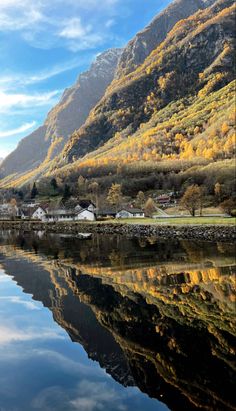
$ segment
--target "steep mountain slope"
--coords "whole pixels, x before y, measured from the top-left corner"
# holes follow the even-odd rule
[[[65,91],[59,103],[50,111],[44,124],[35,131],[21,141],[15,151],[10,154],[3,162],[1,167],[0,174],[7,175],[18,172],[19,173],[27,171],[36,167],[45,159],[49,160],[55,157],[62,149],[69,136],[84,123],[90,111],[100,99],[103,95],[107,87],[113,79],[119,57],[121,53],[121,49],[111,49],[99,55],[88,71],[80,75],[75,85]]]
[[[212,4],[216,0],[176,0],[169,5],[164,11],[157,15],[149,25],[142,31],[137,34],[128,44],[123,51],[117,69],[116,78],[120,78],[125,75],[135,70],[164,39],[177,22],[188,17],[196,12],[200,9],[203,9]]]
[[[193,103],[193,99],[197,97],[204,101],[209,94],[220,89],[230,83],[235,78],[234,59],[234,14],[235,6],[233,0],[220,0],[208,9],[198,12],[191,17],[178,23],[171,31],[163,43],[154,50],[145,62],[132,73],[112,82],[104,97],[90,114],[85,124],[79,131],[74,133],[65,148],[63,155],[69,162],[82,158],[89,152],[101,147],[109,140],[115,137],[119,143],[135,133],[143,124],[148,122],[171,103],[179,101],[183,107]],[[188,140],[194,135],[194,130],[191,130]],[[199,130],[204,125],[202,120]],[[140,144],[142,137],[142,133],[140,133]],[[158,144],[158,135],[155,140]],[[178,110],[174,107],[174,112]]]
[[[235,406],[233,368],[234,370],[235,322],[235,308],[234,304],[235,284],[233,272],[235,263],[233,245],[211,244],[182,241],[169,242],[133,239],[111,237],[93,238],[87,242],[76,239],[46,235],[40,238],[35,234],[25,236],[22,243],[22,236],[15,232],[10,234],[4,233],[0,240],[0,250],[1,260],[4,270],[12,275],[17,284],[52,311],[54,320],[67,331],[72,340],[81,343],[91,359],[99,362],[113,378],[125,386],[134,385],[153,398],[157,398],[168,405],[173,411],[196,411],[200,409],[207,411],[225,410],[232,411]]]
[[[40,166],[19,177],[13,175],[0,182],[0,187],[20,186],[44,176],[49,177],[53,174],[70,183],[76,181],[80,174],[87,178],[99,178],[103,188],[103,180],[112,175],[123,184],[123,179],[127,177],[137,179],[154,173],[156,177],[162,172],[181,172],[195,165],[199,167],[197,173],[201,173],[201,167],[220,160],[220,168],[227,166],[227,171],[231,173],[232,158],[235,152],[234,114],[235,72],[234,50],[235,46],[235,2],[231,0],[190,0],[176,0],[145,29],[132,40],[121,54],[114,79],[109,85],[100,101],[91,111],[85,123],[72,134],[62,151],[58,143],[57,150],[53,150],[53,155],[60,153],[54,158],[49,154]],[[212,164],[213,181],[217,181],[217,168]],[[191,15],[191,10],[198,11],[185,19],[181,19],[184,14]],[[179,21],[173,25],[177,14]],[[164,40],[160,34],[160,27],[163,32]],[[138,190],[145,188],[136,185]],[[156,33],[156,37],[152,34],[152,30]],[[144,52],[140,51],[144,45]],[[151,52],[145,60],[146,54]]]

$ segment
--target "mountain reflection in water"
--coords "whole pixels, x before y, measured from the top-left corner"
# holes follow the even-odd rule
[[[233,244],[192,242],[186,241],[161,241],[155,238],[141,239],[130,239],[119,236],[91,236],[75,238],[56,235],[7,233],[2,231],[0,242],[0,265],[23,289],[25,293],[32,295],[34,300],[40,301],[52,311],[54,320],[68,333],[72,341],[82,345],[90,358],[99,362],[100,366],[117,381],[124,386],[135,386],[152,398],[162,401],[173,411],[188,411],[200,409],[214,411],[235,410],[234,380],[235,314],[235,265],[234,248]]]

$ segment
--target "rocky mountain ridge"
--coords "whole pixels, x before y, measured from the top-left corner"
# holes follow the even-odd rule
[[[118,168],[137,164],[142,171],[147,166],[149,175],[164,160],[179,160],[179,166],[176,171],[183,169],[183,159],[190,160],[197,158],[200,165],[205,165],[216,160],[231,160],[234,153],[233,144],[233,114],[234,99],[233,95],[235,74],[233,52],[235,47],[234,24],[235,2],[231,0],[176,0],[165,9],[116,56],[116,67],[113,67],[112,78],[103,89],[97,102],[86,108],[87,117],[77,129],[74,125],[75,117],[78,109],[76,95],[83,96],[82,107],[92,100],[87,88],[82,86],[88,82],[96,85],[101,77],[104,85],[111,60],[113,64],[113,51],[109,51],[100,56],[93,69],[79,77],[79,86],[65,91],[58,107],[52,109],[45,123],[31,140],[33,149],[35,142],[42,141],[49,146],[43,156],[44,160],[22,165],[23,152],[17,165],[12,166],[15,153],[7,158],[0,169],[5,176],[16,171],[23,172],[32,169],[30,173],[26,172],[23,176],[6,179],[6,183],[17,187],[44,177],[59,176],[62,182],[75,180],[82,174],[86,178],[94,178],[116,174]],[[67,130],[72,129],[71,135],[65,138],[62,131],[65,126]],[[23,139],[16,152],[24,151]],[[57,137],[49,141],[56,128]]]
[[[49,112],[44,124],[28,136],[21,140],[17,148],[4,160],[0,170],[0,174],[4,175],[8,175],[12,173],[22,173],[38,167],[45,159],[50,160],[60,153],[64,146],[70,135],[84,123],[90,111],[102,97],[108,85],[113,79],[119,57],[121,53],[121,49],[112,49],[100,54],[92,64],[88,71],[80,75],[76,83],[71,87],[65,90],[58,104]]]
[[[120,78],[125,75],[130,73],[135,70],[164,39],[177,22],[188,17],[196,12],[209,6],[215,2],[215,0],[175,0],[165,9],[152,20],[150,24],[136,35],[127,45],[122,52],[115,77]]]
[[[122,133],[122,139],[126,138],[134,133],[143,123],[147,123],[155,113],[163,108],[173,101],[192,95],[196,95],[211,80],[210,76],[216,76],[212,90],[220,89],[234,79],[235,73],[233,60],[234,28],[234,0],[219,0],[211,8],[198,12],[186,20],[180,21],[168,35],[163,43],[152,52],[142,65],[133,72],[119,79],[115,79],[108,89],[104,97],[92,111],[85,124],[76,132],[72,136],[65,148],[63,156],[70,162],[76,158],[81,158],[91,151],[103,145],[118,133]]]

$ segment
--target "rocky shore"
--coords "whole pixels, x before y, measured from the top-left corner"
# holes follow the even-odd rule
[[[236,230],[235,226],[225,225],[186,225],[176,226],[172,225],[144,224],[113,223],[97,222],[90,223],[84,222],[68,222],[46,223],[35,221],[0,221],[0,229],[7,230],[16,230],[24,232],[35,231],[44,231],[50,233],[72,234],[76,235],[83,232],[90,233],[113,234],[120,234],[138,237],[148,237],[152,236],[170,239],[177,238],[184,239],[211,241],[222,241],[231,242],[236,240]]]

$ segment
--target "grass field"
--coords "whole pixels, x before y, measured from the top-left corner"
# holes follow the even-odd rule
[[[152,219],[150,218],[122,219],[116,220],[118,219],[100,221],[106,223],[136,224],[167,225],[236,225],[236,218],[218,217],[205,217],[189,217],[177,218],[173,217],[167,218],[160,218]]]

